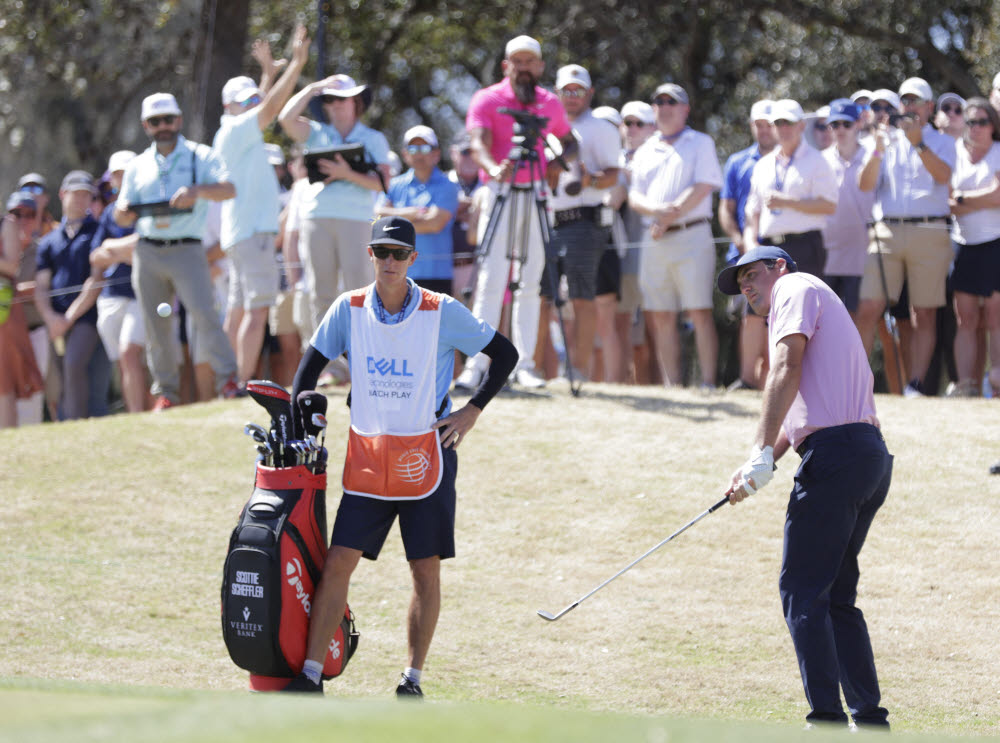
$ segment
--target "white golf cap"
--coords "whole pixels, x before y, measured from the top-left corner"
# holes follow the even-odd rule
[[[434,130],[425,125],[417,125],[407,130],[404,135],[403,140],[403,144],[408,144],[413,140],[419,138],[436,148],[440,145]]]
[[[121,150],[112,154],[109,159],[107,170],[112,173],[125,170],[126,166],[136,157],[136,153],[129,150]]]
[[[629,101],[621,108],[621,115],[623,120],[631,116],[635,117],[645,124],[650,125],[655,123],[655,113],[652,107],[649,103],[642,101]]]
[[[285,161],[284,154],[280,146],[272,143],[264,143],[264,149],[267,155],[268,164],[274,166],[279,165],[283,165]]]
[[[143,99],[141,107],[141,120],[144,121],[154,116],[161,115],[172,115],[181,116],[181,110],[174,96],[168,93],[155,93]]]
[[[756,102],[751,106],[749,120],[752,121],[765,120],[770,121],[770,114],[775,102],[767,98]]]
[[[938,97],[937,102],[939,109],[941,105],[949,101],[957,102],[964,110],[966,104],[966,100],[954,92],[947,92]]]
[[[904,81],[901,85],[898,92],[900,99],[904,96],[909,95],[913,95],[925,101],[933,101],[934,99],[931,87],[926,81],[918,77],[911,77]]]
[[[223,106],[227,105],[234,102],[238,103],[242,103],[254,95],[259,93],[258,87],[252,79],[246,76],[238,76],[227,81],[222,90],[222,102]]]
[[[351,77],[345,74],[337,74],[331,78],[330,82],[322,89],[321,95],[331,95],[339,97],[349,98],[358,95],[367,89],[367,85],[362,84],[360,85]]]
[[[863,98],[872,99],[873,95],[872,91],[865,89],[860,89],[851,94],[850,99],[853,102],[857,102],[858,99]]]
[[[815,117],[825,119],[830,113],[830,108],[828,105],[824,105],[815,111],[814,114]]]
[[[586,89],[590,89],[592,86],[591,78],[587,70],[581,66],[576,64],[570,64],[560,68],[557,72],[555,88],[560,90],[570,84],[576,84],[581,86]]]
[[[887,102],[894,107],[897,111],[901,109],[901,103],[899,97],[895,92],[888,89],[880,89],[873,91],[870,102],[883,101]]]
[[[540,59],[542,55],[540,43],[535,39],[526,35],[521,35],[510,40],[507,44],[505,50],[505,57],[509,58],[514,54],[520,52],[530,52]]]
[[[661,95],[666,95],[683,104],[689,104],[689,98],[687,93],[682,86],[675,83],[668,82],[660,85],[656,88],[653,94],[653,100]]]
[[[780,120],[795,122],[799,122],[803,120],[804,116],[804,112],[801,106],[797,101],[790,99],[783,99],[775,102],[771,109],[769,120],[773,123]]]
[[[620,126],[623,122],[623,118],[617,110],[610,106],[601,106],[593,109],[592,114],[595,117],[609,122],[616,126]]]

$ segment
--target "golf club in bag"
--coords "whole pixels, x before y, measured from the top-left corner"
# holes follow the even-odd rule
[[[313,597],[327,554],[325,451],[313,452],[304,442],[279,439],[286,457],[295,462],[270,464],[267,458],[257,460],[253,491],[230,538],[222,585],[222,631],[229,654],[236,665],[250,672],[250,689],[257,691],[279,690],[300,672],[305,659],[308,630]],[[356,649],[359,637],[351,610],[348,606],[325,657],[323,673],[325,679],[340,675]],[[268,412],[285,402],[290,430],[290,406],[273,388],[265,394]],[[263,427],[248,424],[257,441],[263,433]],[[272,431],[280,438],[283,427],[279,423]],[[273,450],[271,459],[279,455]]]
[[[726,496],[669,536],[651,548],[639,557],[630,563],[621,570],[556,614],[545,610],[538,610],[538,615],[549,622],[557,620],[594,594],[626,572],[664,545],[689,528],[706,516],[714,512],[729,502],[728,496]]]

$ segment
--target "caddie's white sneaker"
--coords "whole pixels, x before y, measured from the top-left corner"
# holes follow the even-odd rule
[[[546,381],[532,369],[523,368],[515,371],[514,376],[515,383],[525,388],[536,389],[542,388],[546,386]]]

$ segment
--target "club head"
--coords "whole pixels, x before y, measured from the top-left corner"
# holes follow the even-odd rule
[[[538,610],[537,613],[539,616],[548,621],[554,621],[558,618],[550,612],[543,610]]]

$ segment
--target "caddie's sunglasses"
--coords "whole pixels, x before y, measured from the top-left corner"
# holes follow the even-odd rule
[[[832,129],[838,129],[842,127],[845,129],[851,129],[853,126],[853,122],[845,120],[837,120],[832,122],[829,122],[828,126]]]
[[[940,109],[947,114],[951,114],[960,115],[963,113],[963,107],[957,104],[943,104]]]
[[[402,262],[407,261],[414,250],[403,248],[392,248],[374,245],[370,247],[375,258],[379,260],[385,260],[391,255],[394,260],[398,262]]]
[[[406,147],[406,151],[410,154],[429,154],[434,150],[434,146],[430,144],[408,144]]]
[[[666,97],[662,96],[654,99],[652,102],[653,105],[660,106],[666,105],[671,106],[677,105],[680,102],[671,97]]]
[[[146,119],[147,123],[152,127],[155,128],[163,124],[168,125],[173,125],[177,119],[176,115],[163,115],[161,116],[153,116]]]
[[[992,123],[988,117],[976,119],[966,119],[965,124],[970,127],[985,127],[990,125]]]

